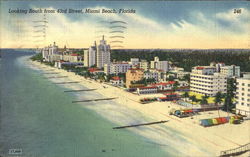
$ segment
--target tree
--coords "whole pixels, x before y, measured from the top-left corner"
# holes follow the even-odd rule
[[[183,80],[184,80],[190,83],[190,74],[186,74],[185,76],[184,74]]]
[[[236,80],[233,78],[229,78],[227,81],[227,92],[225,98],[224,104],[223,106],[223,110],[228,111],[232,111],[233,108],[235,108],[235,104],[233,103],[233,99],[235,95],[236,87]]]
[[[174,85],[173,83],[173,87],[172,90],[176,91],[178,89],[179,85],[178,81],[175,81]]]
[[[190,98],[192,102],[196,102],[197,100],[196,96],[195,95],[191,95],[193,96],[190,96]]]
[[[218,107],[218,103],[219,105],[222,101],[222,96],[221,92],[218,92],[215,96],[214,102],[216,106],[217,105]],[[217,108],[219,117],[220,117],[219,108]]]
[[[182,93],[184,94],[182,95],[184,98],[188,98],[189,97],[189,93],[188,92],[184,92],[186,93]]]
[[[215,96],[214,103],[217,105],[221,103],[222,101],[223,96],[222,96],[221,92],[218,92]]]
[[[208,97],[206,96],[202,96],[201,103],[202,105],[207,104],[208,104],[208,100],[207,102]]]

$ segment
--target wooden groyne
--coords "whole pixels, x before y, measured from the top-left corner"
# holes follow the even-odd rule
[[[98,90],[96,89],[84,89],[80,90],[68,90],[63,92],[76,92],[89,91]]]
[[[74,81],[70,82],[58,82],[53,84],[68,84],[75,83],[79,83],[79,81]]]
[[[49,72],[47,73],[41,73],[44,74],[60,74],[57,72]]]
[[[250,151],[250,143],[248,143],[246,144],[241,146],[237,148],[232,149],[224,151],[221,151],[220,156],[218,157],[228,157],[237,156],[247,152]]]
[[[104,98],[100,99],[94,99],[84,100],[72,101],[72,103],[85,102],[98,101],[108,100],[117,99],[115,98]]]
[[[55,76],[51,77],[44,77],[49,79],[54,78],[65,78],[69,76]]]
[[[135,127],[148,125],[152,125],[156,124],[165,123],[169,121],[167,120],[163,121],[159,121],[147,123],[138,124],[132,125],[123,126],[117,127],[112,128],[114,129],[122,129],[131,127]]]

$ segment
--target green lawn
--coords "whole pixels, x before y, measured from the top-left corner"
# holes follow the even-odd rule
[[[203,98],[201,97],[205,95],[193,92],[188,92],[189,94],[189,96],[191,96],[195,95],[197,99],[201,99]],[[214,103],[214,101],[215,97],[210,97],[207,99],[208,103]],[[194,102],[192,103],[195,104],[199,104],[199,101],[198,103]],[[182,95],[184,93],[183,91]],[[224,103],[224,98],[223,101]]]

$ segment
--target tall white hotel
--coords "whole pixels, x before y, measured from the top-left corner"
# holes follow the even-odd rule
[[[97,51],[96,47],[96,43],[95,41],[94,45],[89,47],[89,49],[84,51],[84,66],[89,67],[90,67],[96,64],[96,51]]]
[[[99,68],[103,68],[104,66],[104,64],[110,64],[110,45],[107,45],[105,40],[104,39],[104,35],[101,41],[100,39],[100,43],[97,48],[97,67]]]
[[[106,41],[104,39],[104,35],[101,41],[100,39],[100,43],[97,47],[95,42],[94,46],[92,46],[88,49],[90,50],[84,52],[84,66],[88,67],[92,66],[96,64],[97,68],[103,68],[104,66],[104,64],[110,64],[110,45],[107,45]]]
[[[236,82],[237,82],[236,88],[237,86],[236,93],[236,102],[237,100],[236,109],[236,113],[241,113],[239,114],[245,115],[249,117],[250,117],[250,74],[246,74],[241,78],[237,78]]]

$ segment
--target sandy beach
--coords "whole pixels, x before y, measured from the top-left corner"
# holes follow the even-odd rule
[[[221,151],[239,147],[240,146],[250,142],[250,121],[248,120],[238,125],[228,124],[230,123],[205,128],[199,125],[199,119],[214,118],[219,117],[218,111],[203,112],[199,115],[193,116],[193,118],[180,118],[169,115],[169,111],[174,108],[175,109],[186,108],[170,102],[155,102],[147,104],[140,104],[138,99],[145,97],[152,97],[161,95],[138,95],[127,92],[123,89],[109,85],[105,83],[101,83],[94,81],[64,70],[47,66],[38,62],[30,61],[26,63],[35,68],[44,72],[49,70],[53,70],[57,76],[69,76],[61,79],[48,79],[53,82],[70,81],[75,81],[79,82],[78,85],[69,84],[64,86],[74,89],[82,89],[82,86],[91,89],[97,89],[94,91],[87,91],[91,98],[97,98],[96,96],[102,96],[102,98],[111,98],[115,97],[116,99],[109,101],[105,101],[99,102],[99,105],[94,105],[92,106],[83,104],[83,106],[95,111],[104,118],[109,120],[119,126],[147,122],[166,120],[170,120],[167,123],[142,127],[132,128],[128,128],[129,130],[146,138],[151,142],[157,144],[163,149],[169,149],[169,147],[180,151],[179,157],[184,155],[189,156],[218,156]],[[219,110],[221,117],[228,116],[228,113]],[[79,91],[79,101],[81,98],[81,94]],[[250,155],[246,153],[241,156],[247,156]],[[48,77],[48,75],[44,74],[44,76]],[[86,97],[86,92],[84,92],[84,93]]]

